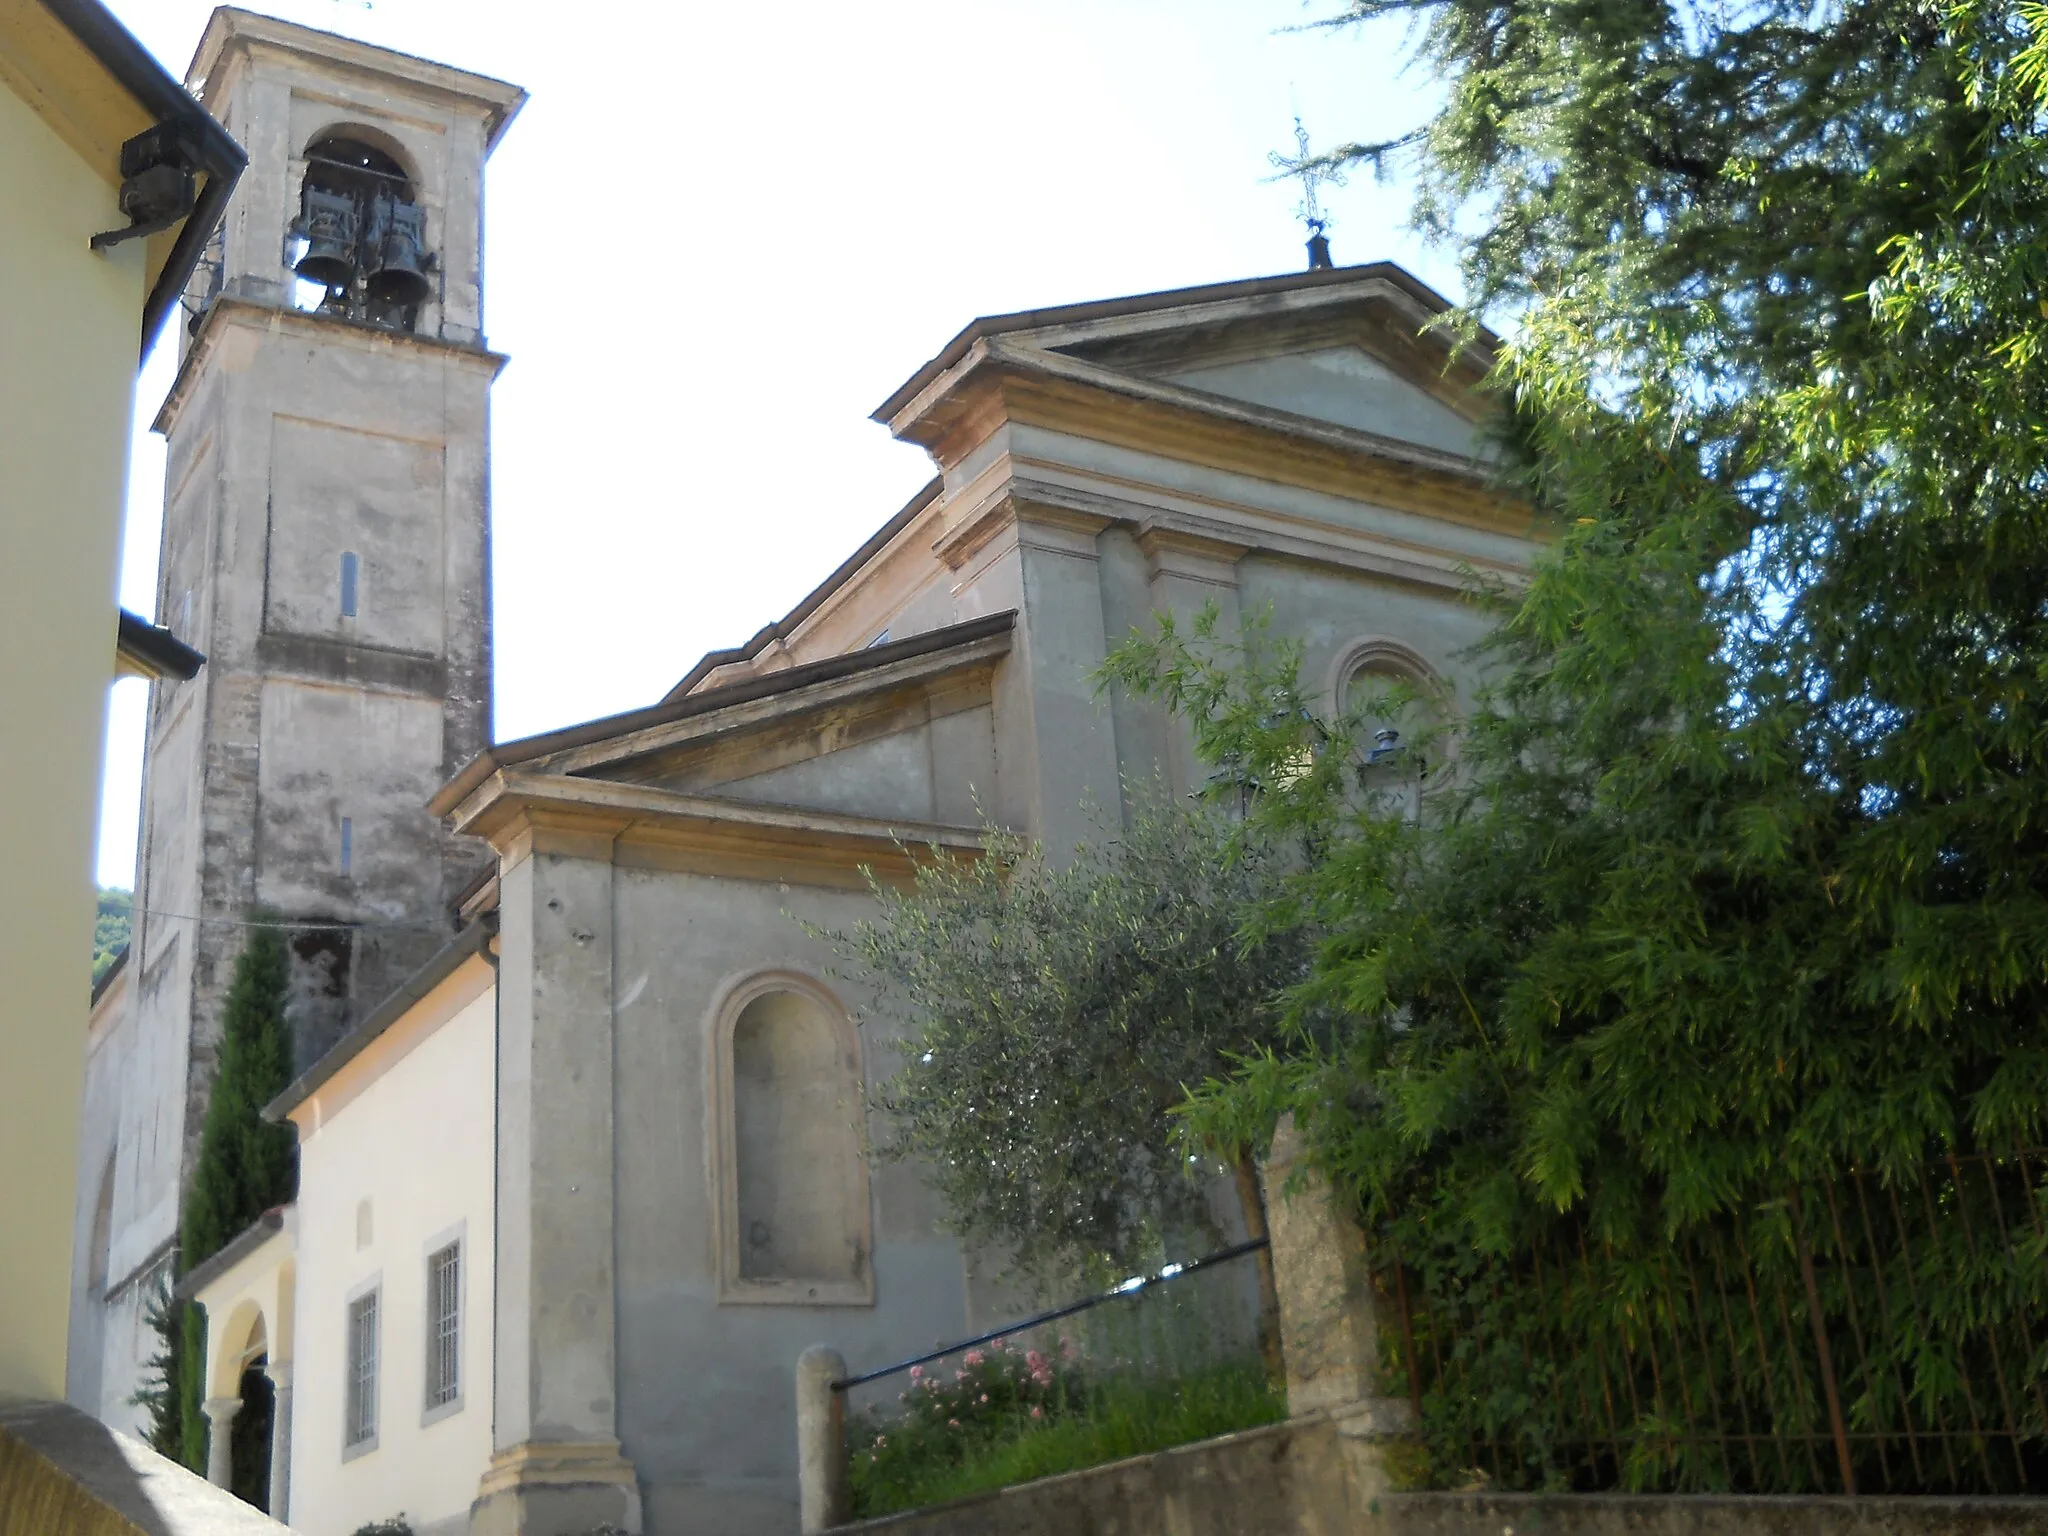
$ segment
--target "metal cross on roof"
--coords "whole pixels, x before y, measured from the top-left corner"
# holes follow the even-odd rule
[[[1312,237],[1324,234],[1334,221],[1321,207],[1318,194],[1322,185],[1338,187],[1346,185],[1346,174],[1340,169],[1318,160],[1311,150],[1309,134],[1298,115],[1294,120],[1297,154],[1292,158],[1275,151],[1269,155],[1269,163],[1285,175],[1300,180],[1303,190],[1302,199],[1296,210]]]

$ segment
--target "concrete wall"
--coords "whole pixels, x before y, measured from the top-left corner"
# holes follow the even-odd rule
[[[462,1529],[492,1447],[495,989],[489,964],[473,958],[293,1114],[301,1137],[290,1524],[312,1536],[343,1536],[367,1522],[404,1512],[420,1533]],[[424,1399],[427,1335],[426,1259],[455,1233],[464,1243],[460,1408],[428,1410]],[[378,1437],[375,1450],[344,1458],[345,1328],[348,1299],[373,1278],[381,1285]]]
[[[118,555],[133,383],[145,274],[141,241],[98,256],[87,248],[91,234],[124,225],[105,167],[84,162],[0,75],[0,207],[6,210],[0,257],[0,508],[6,552],[0,564],[0,778],[7,794],[0,812],[0,972],[8,979],[0,1019],[8,1063],[0,1076],[0,1169],[8,1170],[0,1212],[0,1388],[52,1398],[63,1396],[81,1091],[94,911],[93,838],[107,689],[112,680]]]
[[[932,1507],[837,1528],[866,1536],[1514,1536],[1522,1531],[1550,1536],[2035,1536],[2048,1520],[2048,1504],[2039,1499],[1825,1498],[1520,1495],[1385,1492],[1365,1441],[1349,1440],[1331,1420],[1305,1418]]]

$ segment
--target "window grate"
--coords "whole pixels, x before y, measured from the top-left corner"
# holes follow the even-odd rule
[[[452,1403],[459,1397],[460,1293],[461,1265],[459,1241],[434,1252],[428,1259],[429,1301],[428,1354],[426,1376],[426,1405],[429,1409]]]
[[[377,1433],[378,1345],[378,1316],[379,1292],[373,1290],[350,1302],[348,1308],[348,1367],[345,1424],[345,1446],[352,1447],[375,1441]]]

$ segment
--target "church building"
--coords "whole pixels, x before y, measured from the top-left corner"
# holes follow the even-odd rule
[[[513,742],[490,741],[486,398],[499,362],[479,332],[482,161],[522,97],[514,87],[235,10],[217,12],[194,63],[203,98],[251,153],[218,271],[161,422],[172,443],[161,614],[212,658],[201,683],[157,685],[139,906],[219,920],[140,930],[129,973],[97,1016],[85,1167],[110,1171],[80,1202],[81,1399],[121,1421],[142,1283],[167,1254],[238,921],[264,910],[293,922],[301,1076],[267,1112],[297,1128],[300,1194],[183,1281],[209,1320],[205,1387],[219,1481],[255,1366],[271,1413],[270,1509],[316,1536],[403,1514],[417,1533],[795,1533],[794,1363],[806,1346],[829,1343],[859,1368],[967,1335],[999,1307],[912,1165],[870,1160],[870,1091],[892,1071],[898,1026],[846,987],[808,927],[844,930],[870,912],[863,871],[899,881],[928,849],[972,857],[986,817],[1058,852],[1085,838],[1154,774],[1183,794],[1201,783],[1185,727],[1094,682],[1108,650],[1159,614],[1269,615],[1333,706],[1364,676],[1466,684],[1459,659],[1487,622],[1463,597],[1475,573],[1515,581],[1534,549],[1526,515],[1489,487],[1476,387],[1490,359],[1429,327],[1446,302],[1394,265],[1332,267],[974,320],[876,408],[877,424],[929,452],[935,476],[787,615],[691,667],[649,707]]]

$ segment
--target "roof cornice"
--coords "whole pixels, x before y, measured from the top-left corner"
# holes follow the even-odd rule
[[[237,318],[271,329],[313,336],[324,342],[344,341],[371,347],[386,345],[437,353],[451,360],[487,368],[492,379],[502,370],[510,358],[483,347],[388,328],[222,292],[203,311],[192,342],[180,362],[178,372],[152,424],[152,430],[167,436],[190,398],[206,357],[210,355],[230,320]]]
[[[895,433],[906,412],[986,340],[1021,332],[1053,332],[1040,345],[1072,345],[1109,322],[1154,316],[1153,329],[1211,324],[1235,316],[1265,315],[1379,297],[1400,302],[1426,321],[1451,312],[1450,302],[1395,263],[1380,262],[1193,287],[979,318],[960,331],[870,415]],[[1481,327],[1471,347],[1488,363],[1499,339]]]
[[[231,6],[220,6],[214,10],[187,71],[187,81],[202,100],[210,95],[226,57],[237,48],[266,47],[330,65],[339,64],[417,90],[424,90],[479,108],[487,123],[486,152],[495,145],[527,99],[525,89],[501,80],[354,39]]]
[[[469,761],[427,804],[434,815],[450,816],[491,774],[595,743],[624,738],[690,717],[705,715],[746,703],[892,667],[897,663],[960,649],[972,649],[995,636],[1008,636],[1015,622],[1015,612],[1009,610],[891,642],[680,697],[673,692],[660,704],[513,741],[495,744]],[[941,671],[955,664],[943,661]]]
[[[739,801],[615,781],[501,770],[471,794],[450,818],[455,830],[489,840],[507,870],[534,854],[559,853],[635,867],[852,889],[864,888],[869,874],[891,883],[908,882],[922,856],[978,856],[985,850],[985,833],[978,828]]]

